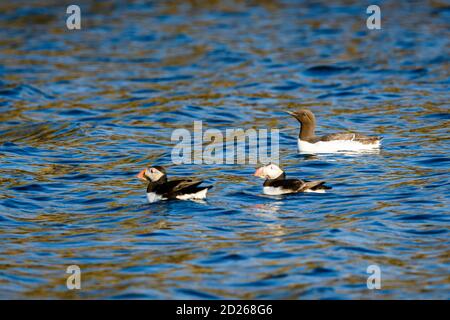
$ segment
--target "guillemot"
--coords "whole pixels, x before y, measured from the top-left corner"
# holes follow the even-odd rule
[[[260,177],[266,179],[263,185],[263,193],[269,195],[279,195],[292,193],[307,192],[314,192],[325,193],[325,190],[332,188],[325,185],[325,181],[311,181],[296,179],[286,179],[286,175],[284,171],[280,169],[277,165],[273,164],[268,164],[268,165],[258,168],[254,174],[254,176]]]
[[[300,128],[298,142],[298,148],[300,153],[330,153],[344,151],[363,151],[379,149],[381,144],[381,138],[374,136],[367,136],[357,133],[338,133],[330,134],[320,137],[315,136],[315,132],[316,120],[314,114],[309,110],[305,109],[293,112],[287,112],[300,122]]]
[[[155,166],[146,168],[139,172],[137,178],[148,182],[147,191],[147,197],[149,204],[161,200],[171,200],[175,199],[184,200],[195,200],[206,199],[207,191],[213,187],[209,186],[198,187],[204,181],[193,179],[181,179],[168,181],[166,171],[162,166]]]

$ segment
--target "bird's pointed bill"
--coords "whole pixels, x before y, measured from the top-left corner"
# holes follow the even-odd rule
[[[138,173],[136,177],[139,179],[144,180],[146,180],[145,175],[145,170],[147,169],[144,169]]]
[[[262,167],[260,168],[259,168],[255,171],[254,176],[261,177],[263,176],[263,167]]]

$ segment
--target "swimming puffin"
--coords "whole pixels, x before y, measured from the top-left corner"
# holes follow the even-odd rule
[[[374,136],[367,136],[357,133],[340,133],[330,134],[320,137],[315,136],[315,132],[316,120],[314,114],[309,110],[305,109],[293,112],[287,112],[300,122],[300,128],[298,142],[298,148],[300,153],[330,153],[342,151],[363,151],[379,149],[381,144],[381,138]]]
[[[309,181],[297,179],[286,179],[286,175],[284,171],[280,169],[277,165],[273,164],[268,164],[268,165],[258,168],[254,174],[254,176],[260,177],[266,179],[263,185],[263,193],[269,195],[277,195],[293,193],[306,192],[312,192],[325,193],[325,190],[331,189],[331,187],[325,185],[325,181]]]
[[[168,181],[166,171],[162,166],[155,166],[146,168],[139,172],[137,178],[148,182],[147,191],[147,197],[149,204],[161,200],[170,200],[174,199],[185,200],[195,200],[206,199],[207,191],[213,187],[209,186],[198,187],[204,181],[192,179],[181,179]]]

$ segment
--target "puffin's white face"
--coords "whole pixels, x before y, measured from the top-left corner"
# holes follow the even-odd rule
[[[137,176],[139,179],[144,180],[149,180],[153,182],[155,182],[159,180],[164,174],[156,168],[151,167],[149,168],[143,169]]]
[[[260,177],[266,179],[274,179],[279,177],[283,172],[277,165],[273,164],[268,164],[270,165],[267,165],[257,169],[254,175],[255,176]]]

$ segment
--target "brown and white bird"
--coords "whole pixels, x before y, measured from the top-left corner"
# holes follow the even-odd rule
[[[193,179],[181,179],[168,181],[166,171],[162,166],[155,166],[146,168],[139,172],[137,178],[148,182],[147,191],[147,197],[149,204],[161,200],[171,200],[175,199],[184,200],[196,200],[205,199],[208,191],[213,186],[208,186],[198,187],[204,181]]]
[[[355,152],[380,149],[382,138],[374,136],[367,136],[357,133],[338,133],[330,134],[319,137],[315,135],[316,120],[314,114],[309,110],[303,109],[295,112],[287,112],[299,121],[300,125],[300,128],[298,140],[298,148],[300,153],[331,153],[343,151],[351,151]]]
[[[286,175],[284,171],[280,169],[276,164],[270,164],[265,166],[258,168],[254,174],[254,176],[260,177],[266,179],[263,185],[263,193],[269,195],[279,195],[292,193],[309,192],[314,192],[325,193],[325,190],[331,189],[331,187],[325,185],[325,181],[311,181],[296,179],[286,179]]]

